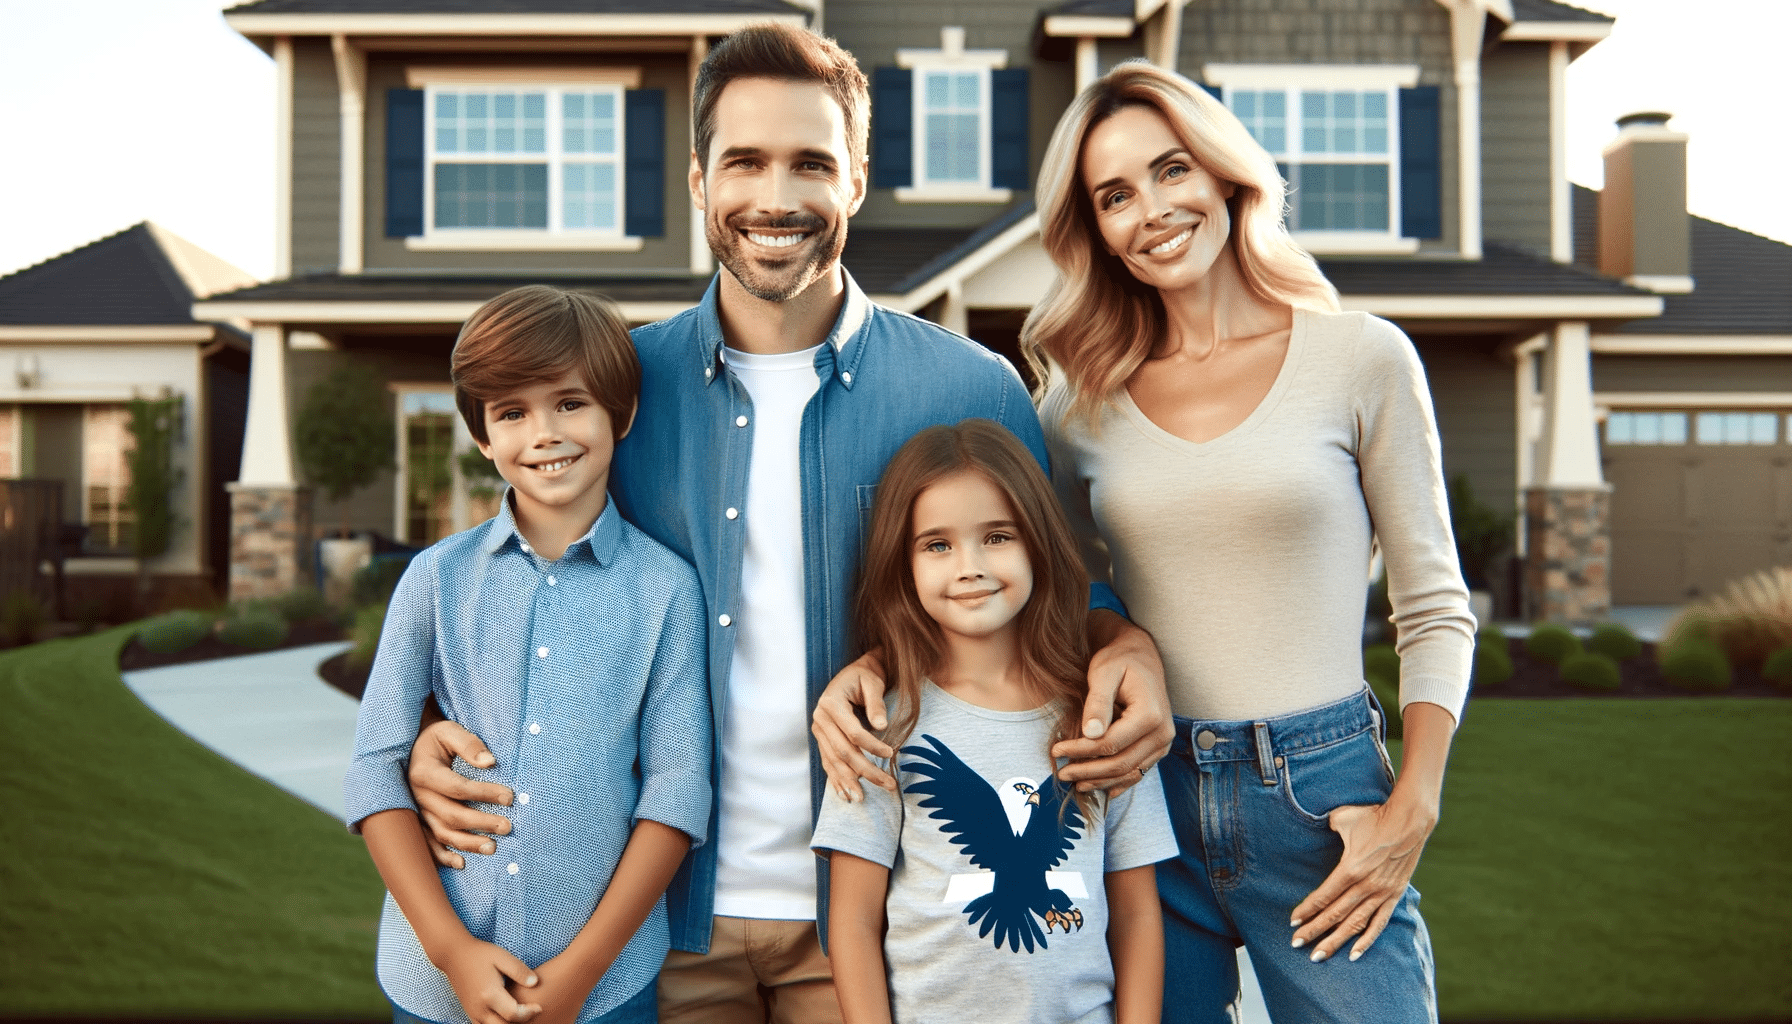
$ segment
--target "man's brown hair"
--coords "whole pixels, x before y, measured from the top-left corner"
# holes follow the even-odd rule
[[[489,444],[484,417],[486,403],[530,386],[559,379],[569,371],[578,371],[599,405],[609,413],[614,436],[619,438],[630,425],[640,390],[641,368],[624,319],[611,301],[591,293],[564,290],[544,285],[529,285],[509,290],[484,303],[464,324],[450,358],[456,404],[473,438]]]
[[[715,106],[725,86],[738,79],[760,78],[821,85],[841,107],[850,156],[856,168],[868,152],[869,84],[854,57],[831,39],[805,29],[771,23],[749,26],[728,36],[710,52],[698,70],[693,97],[693,118],[695,125],[695,152],[700,166],[707,172],[710,147],[716,133]]]

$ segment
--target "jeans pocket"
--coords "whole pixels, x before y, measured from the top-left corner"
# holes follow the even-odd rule
[[[1366,730],[1338,742],[1325,746],[1297,751],[1283,756],[1284,791],[1291,809],[1299,820],[1329,830],[1329,814],[1338,807],[1350,805],[1378,805],[1386,802],[1392,791],[1392,780],[1386,761],[1372,730]]]

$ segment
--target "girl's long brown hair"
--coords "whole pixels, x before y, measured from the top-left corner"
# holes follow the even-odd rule
[[[1043,390],[1059,367],[1074,391],[1071,414],[1084,416],[1091,424],[1150,354],[1167,330],[1167,316],[1157,289],[1137,281],[1119,258],[1104,251],[1080,168],[1082,150],[1092,128],[1127,106],[1145,106],[1159,112],[1203,169],[1237,187],[1227,206],[1232,226],[1230,242],[1247,289],[1262,302],[1330,313],[1339,310],[1338,295],[1311,257],[1294,242],[1283,224],[1284,186],[1274,160],[1221,102],[1181,75],[1141,62],[1128,60],[1083,90],[1063,115],[1048,147],[1036,187],[1042,245],[1059,274],[1022,325],[1021,348]]]
[[[1046,476],[1028,450],[1004,427],[988,419],[968,419],[955,426],[933,426],[914,435],[889,462],[877,490],[857,604],[857,629],[862,649],[881,648],[887,686],[897,695],[896,709],[882,738],[900,751],[918,719],[922,680],[939,667],[945,651],[942,629],[922,608],[912,573],[913,511],[917,498],[929,486],[958,472],[977,472],[991,481],[1007,498],[1033,574],[1032,595],[1017,616],[1017,650],[1025,683],[1042,705],[1053,704],[1059,711],[1051,742],[1079,737],[1089,655],[1085,627],[1089,583],[1069,527]],[[1086,817],[1094,802],[1077,797]]]

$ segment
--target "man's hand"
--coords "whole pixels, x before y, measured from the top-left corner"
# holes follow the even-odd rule
[[[829,683],[817,703],[812,719],[812,729],[829,783],[841,798],[853,803],[863,799],[860,778],[889,791],[895,791],[895,778],[872,763],[866,753],[889,760],[895,751],[870,731],[886,729],[884,669],[878,652],[872,650],[843,668]],[[858,714],[861,707],[872,730],[866,729]]]
[[[455,756],[477,767],[490,768],[496,761],[479,738],[455,722],[438,720],[423,727],[412,749],[407,778],[427,831],[430,849],[438,865],[459,869],[464,867],[464,859],[456,850],[491,854],[496,849],[488,835],[507,835],[510,831],[510,821],[503,816],[481,812],[464,805],[465,800],[508,806],[512,803],[511,790],[501,785],[467,779],[452,768]]]
[[[528,993],[537,982],[536,974],[524,962],[497,945],[469,937],[464,941],[455,943],[442,957],[437,966],[448,978],[469,1019],[475,1024],[523,1024],[534,1020],[543,1008],[536,1002],[522,1003],[514,993]]]
[[[1102,789],[1115,796],[1140,781],[1144,772],[1167,754],[1175,732],[1166,692],[1162,662],[1150,635],[1111,611],[1097,608],[1089,613],[1089,634],[1094,653],[1088,671],[1089,693],[1084,705],[1084,738],[1058,742],[1052,749],[1053,756],[1070,759],[1071,763],[1059,771],[1059,778],[1084,792]]]

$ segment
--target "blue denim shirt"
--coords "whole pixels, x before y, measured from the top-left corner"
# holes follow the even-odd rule
[[[876,486],[888,460],[917,430],[983,416],[1006,426],[1046,465],[1043,437],[1032,402],[1013,367],[989,350],[920,318],[874,305],[846,274],[844,305],[828,338],[814,357],[820,386],[802,414],[800,444],[808,690],[811,709],[832,676],[856,655],[848,641],[851,605]],[[709,616],[708,669],[715,736],[721,736],[735,632],[728,624],[752,611],[738,607],[745,542],[745,518],[727,519],[727,508],[745,508],[753,431],[736,425],[738,416],[754,423],[749,395],[722,360],[723,336],[717,309],[719,278],[692,311],[632,331],[644,372],[640,408],[631,432],[616,449],[611,491],[629,520],[696,566]],[[713,844],[691,852],[669,890],[673,945],[681,950],[708,952],[717,865]],[[825,778],[811,738],[811,814],[820,808]],[[825,861],[817,860],[818,922],[825,937],[828,882]],[[712,805],[711,835],[718,829]]]
[[[470,932],[535,966],[560,953],[587,922],[608,885],[637,821],[648,818],[681,830],[701,845],[713,814],[710,720],[706,689],[704,612],[699,584],[691,567],[625,521],[611,501],[587,534],[552,562],[533,552],[517,530],[507,494],[498,517],[431,546],[412,560],[393,593],[357,725],[355,749],[343,786],[350,829],[380,810],[414,806],[404,776],[424,700],[433,692],[444,714],[480,735],[497,759],[490,770],[456,764],[468,776],[509,786],[517,794],[512,807],[479,806],[512,819],[513,834],[493,837],[494,855],[466,858],[466,869],[440,871],[446,894]],[[409,925],[388,896],[379,935],[378,970],[381,987],[404,1010],[431,1020],[465,1020],[447,977],[430,964]],[[653,982],[669,946],[669,926],[663,900],[624,947],[585,1003],[580,1021],[605,1014]]]

